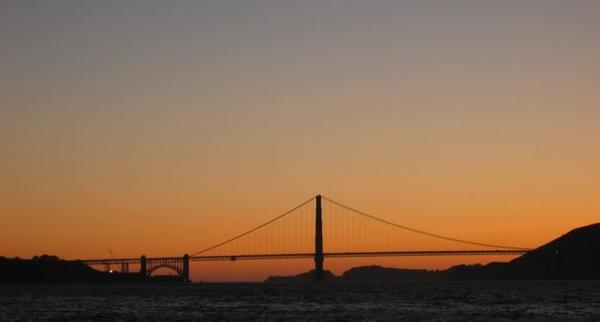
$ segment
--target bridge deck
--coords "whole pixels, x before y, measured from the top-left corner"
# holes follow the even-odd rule
[[[521,255],[531,251],[528,249],[523,249],[509,250],[502,249],[498,250],[469,250],[447,251],[397,251],[375,252],[335,252],[323,253],[324,257],[331,258],[371,257],[415,256],[457,256],[480,255]],[[248,260],[262,260],[314,258],[315,253],[281,253],[279,254],[261,254],[239,255],[198,256],[190,257],[190,261],[225,261]],[[131,264],[140,264],[140,258],[121,258],[119,259],[83,259],[82,262],[88,265],[101,265],[126,263]],[[147,258],[147,261],[164,260],[179,260],[183,257],[157,257],[153,258]]]

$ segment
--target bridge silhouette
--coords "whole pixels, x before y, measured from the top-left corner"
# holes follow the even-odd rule
[[[323,266],[325,258],[402,256],[450,256],[473,255],[520,255],[532,250],[527,248],[491,244],[460,239],[432,233],[397,224],[363,212],[323,196],[317,195],[292,209],[250,230],[200,251],[178,257],[155,257],[92,259],[78,260],[90,266],[104,266],[105,271],[112,271],[113,264],[120,273],[129,273],[131,265],[139,266],[139,275],[150,276],[157,270],[163,268],[172,270],[184,281],[189,281],[190,262],[214,261],[267,260],[313,258],[315,265],[315,281],[323,281]]]

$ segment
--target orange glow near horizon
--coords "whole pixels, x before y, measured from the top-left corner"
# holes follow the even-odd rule
[[[0,4],[2,50],[0,68],[0,256],[25,257],[49,253],[64,258],[107,258],[109,246],[117,257],[176,256],[196,252],[259,225],[319,193],[397,224],[438,234],[492,244],[537,247],[577,227],[600,221],[600,41],[600,2],[529,1],[525,3],[485,2],[388,2],[373,4],[359,1],[295,3],[134,3],[27,3],[16,1]],[[312,268],[312,260],[192,263],[192,279],[209,281],[260,280],[274,274],[297,274]],[[512,257],[466,257],[325,259],[325,268],[340,273],[351,266],[377,264],[396,267],[442,269],[456,264],[508,260]]]
[[[153,228],[149,231],[126,232],[126,225],[135,229],[134,223],[122,222],[123,227],[98,226],[74,235],[63,236],[64,240],[73,239],[81,242],[73,245],[57,243],[60,246],[51,246],[56,250],[26,252],[15,248],[15,252],[4,255],[28,257],[45,253],[55,254],[65,258],[110,258],[105,247],[110,246],[117,257],[158,256],[177,256],[195,251],[229,238],[233,235],[226,227],[236,230],[236,234],[256,225],[248,220],[243,223],[221,222],[214,220],[214,229],[207,230],[180,221],[174,222],[159,222],[162,216],[149,216],[148,219],[156,218],[155,227],[150,219],[146,225]],[[566,232],[572,228],[590,223],[569,221],[573,226],[567,227],[561,222],[546,221],[542,224],[535,224],[533,220],[505,221],[489,219],[496,216],[491,216],[468,225],[460,222],[447,221],[443,222],[427,221],[432,226],[440,227],[431,232],[488,243],[505,244],[520,247],[537,247]],[[312,259],[300,260],[269,260],[222,262],[192,262],[191,274],[193,281],[260,281],[272,275],[292,275],[313,269],[314,265]],[[493,261],[508,261],[515,256],[441,256],[439,257],[402,257],[325,259],[325,268],[339,275],[351,267],[370,265],[381,265],[391,267],[422,269],[444,269],[454,265],[465,264],[487,263]],[[202,246],[192,249],[178,246],[201,240],[205,241]],[[35,242],[43,242],[43,239],[37,239],[30,244],[24,243],[18,246],[24,247],[45,247],[41,245],[35,246]],[[308,223],[314,222],[314,214],[308,213]],[[308,248],[314,248],[310,234]],[[325,235],[325,250],[330,246]],[[47,238],[54,238],[51,233],[46,233]],[[116,247],[127,244],[128,248]],[[481,230],[493,226],[489,231]],[[102,229],[103,233],[98,233],[96,229]],[[324,229],[328,230],[326,219]],[[15,240],[21,234],[14,234]],[[244,216],[240,216],[240,221],[244,221]],[[407,217],[408,221],[418,221]],[[194,222],[191,215],[188,220]],[[385,219],[392,220],[392,215]],[[441,231],[445,226],[448,231]],[[508,217],[511,213],[504,212]],[[544,226],[547,230],[539,229]]]

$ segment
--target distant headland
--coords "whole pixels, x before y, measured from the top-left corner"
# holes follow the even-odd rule
[[[158,276],[150,277],[141,275],[136,273],[103,272],[94,269],[79,261],[70,261],[59,259],[58,257],[49,255],[44,255],[40,256],[36,256],[30,259],[10,258],[0,257],[0,283],[42,283],[65,282],[131,282],[154,281],[180,281],[179,277],[175,276]]]
[[[388,268],[377,266],[367,266],[353,268],[345,272],[340,276],[336,276],[330,272],[325,272],[325,280],[336,282],[390,282],[415,281],[479,280],[540,279],[600,279],[600,223],[575,229],[564,235],[532,251],[509,262],[496,262],[485,265],[458,265],[445,270],[427,270]],[[273,283],[285,283],[312,282],[314,278],[314,270],[294,276],[271,276],[264,282]]]

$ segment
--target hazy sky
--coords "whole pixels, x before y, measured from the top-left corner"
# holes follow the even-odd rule
[[[4,1],[0,2],[0,255],[27,257],[45,252],[68,258],[108,256],[107,245],[119,256],[156,256],[192,253],[275,216],[319,192],[394,222],[437,233],[486,242],[535,247],[572,228],[600,220],[600,1],[540,1]],[[237,266],[218,278],[261,278],[272,271],[247,271]],[[444,267],[456,259],[418,259],[403,266]],[[307,261],[286,267],[292,273],[312,264]]]

